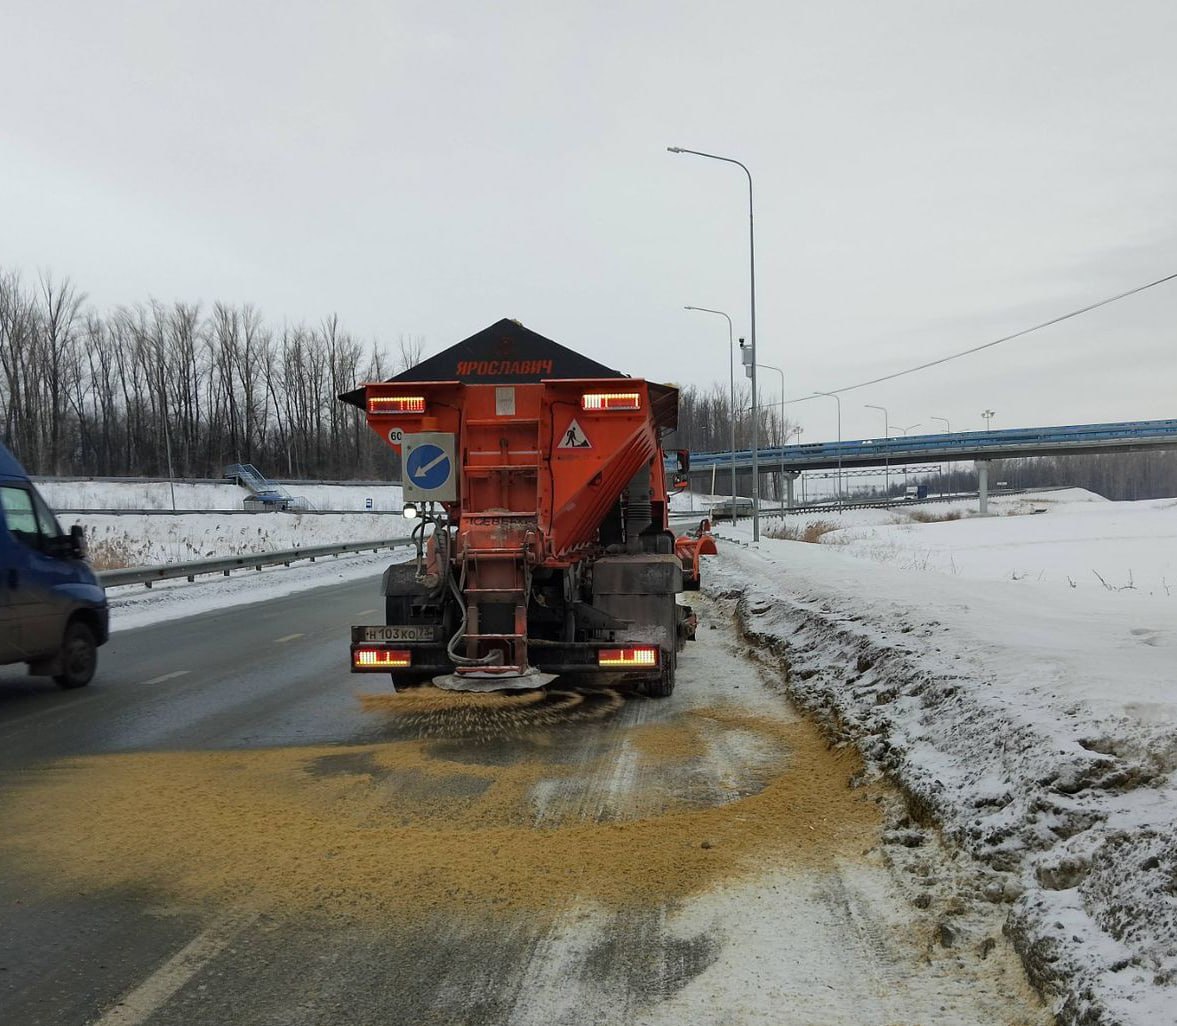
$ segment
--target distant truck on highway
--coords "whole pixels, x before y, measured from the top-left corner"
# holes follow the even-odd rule
[[[906,486],[905,497],[908,500],[922,500],[928,498],[928,486],[925,484],[914,484]]]
[[[79,525],[65,533],[13,454],[0,443],[0,664],[28,663],[30,674],[51,676],[61,688],[79,688],[91,682],[97,666],[97,648],[109,639],[109,615],[105,592],[85,558],[84,537]]]

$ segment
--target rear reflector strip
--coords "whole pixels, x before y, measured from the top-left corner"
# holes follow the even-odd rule
[[[424,396],[369,396],[367,403],[369,414],[397,414],[424,413],[426,408],[426,401]]]
[[[409,667],[411,663],[411,652],[407,650],[398,650],[379,647],[355,647],[352,651],[352,661],[354,669],[385,669]]]
[[[639,393],[589,393],[582,395],[581,400],[582,410],[589,411],[639,410],[641,405]]]
[[[659,648],[655,646],[640,646],[635,647],[612,649],[602,649],[598,651],[598,663],[599,667],[616,668],[653,668],[659,666]]]

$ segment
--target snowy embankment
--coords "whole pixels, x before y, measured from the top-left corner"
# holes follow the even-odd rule
[[[224,556],[250,554],[348,542],[388,539],[408,535],[412,525],[389,511],[401,509],[400,486],[287,484],[290,494],[305,496],[315,509],[332,509],[341,513],[270,512],[245,514],[241,501],[250,494],[245,489],[226,483],[176,483],[176,508],[205,512],[170,515],[136,515],[135,510],[171,510],[171,488],[167,482],[109,482],[39,481],[38,488],[56,510],[86,509],[127,510],[124,514],[59,513],[63,529],[79,523],[86,531],[92,564],[98,569],[180,562]],[[370,498],[373,512],[363,512]]]
[[[241,509],[247,490],[224,482],[176,483],[175,507],[205,512],[146,516],[133,510],[171,510],[172,492],[168,482],[41,480],[37,487],[56,510],[83,509],[128,510],[120,514],[58,513],[64,529],[76,523],[85,528],[91,563],[98,569],[183,562],[215,557],[278,551],[349,542],[381,540],[408,536],[413,524],[387,511],[401,509],[401,488],[397,485],[285,485],[291,495],[305,496],[315,508],[352,512],[328,513],[267,512],[247,514]],[[385,566],[408,556],[408,549],[341,556],[334,559],[214,577],[158,582],[149,590],[138,584],[108,589],[113,630],[118,631],[240,604],[270,600],[294,592],[352,580],[372,578],[374,605],[379,598],[378,579]],[[370,498],[374,512],[362,512]]]
[[[402,517],[385,514],[329,514],[261,513],[254,515],[222,515],[212,512],[162,517],[132,514],[63,514],[58,517],[65,530],[76,522],[85,528],[92,563],[96,569],[167,564],[232,555],[252,554],[350,542],[389,539],[408,535],[412,525]]]
[[[923,524],[862,524],[860,513],[848,514],[853,526],[823,536],[834,545],[767,540],[753,547],[747,526],[718,528],[730,541],[704,573],[713,591],[739,593],[738,613],[748,635],[787,659],[791,689],[798,701],[903,786],[915,814],[940,826],[947,837],[978,861],[977,894],[1009,905],[1008,928],[1034,979],[1055,998],[1062,1022],[1156,1024],[1177,1020],[1177,658],[1177,502],[1122,503],[1076,501],[1091,496],[1056,493],[1030,502],[1048,513]]]
[[[243,511],[243,501],[251,495],[247,489],[228,482],[178,482],[172,485],[165,481],[95,481],[38,479],[37,488],[55,510],[170,510],[174,508],[180,510]],[[353,484],[325,484],[309,482],[278,482],[279,486],[292,496],[303,499],[316,511],[356,511],[369,509],[379,512],[399,512],[403,505],[400,485],[368,482]]]

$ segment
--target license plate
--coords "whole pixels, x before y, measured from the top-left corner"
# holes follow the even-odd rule
[[[435,641],[435,626],[393,626],[369,626],[364,628],[363,640],[367,642],[406,642]]]

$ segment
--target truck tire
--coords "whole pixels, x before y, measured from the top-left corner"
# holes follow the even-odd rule
[[[93,632],[90,627],[80,620],[75,619],[70,621],[65,630],[60,656],[60,672],[54,675],[54,680],[62,689],[73,689],[83,687],[90,683],[96,670],[97,658],[97,643]]]
[[[676,671],[676,658],[674,653],[664,654],[664,660],[661,672],[658,678],[647,681],[644,691],[647,696],[653,698],[667,698],[674,692]]]

